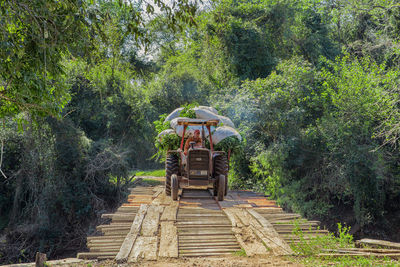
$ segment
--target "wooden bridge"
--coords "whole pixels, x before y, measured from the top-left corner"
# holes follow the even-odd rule
[[[80,259],[114,259],[118,262],[135,262],[140,259],[155,260],[160,257],[190,257],[215,256],[236,253],[245,253],[249,256],[266,254],[283,255],[294,254],[289,245],[290,242],[298,242],[298,238],[292,234],[294,227],[302,229],[306,236],[323,235],[329,232],[318,228],[319,222],[303,220],[299,214],[286,213],[277,205],[275,201],[269,200],[263,195],[248,191],[230,191],[224,201],[218,203],[209,190],[184,189],[180,191],[179,201],[172,201],[170,197],[165,195],[163,186],[139,186],[132,188],[127,201],[114,214],[103,214],[102,217],[110,220],[109,224],[97,226],[97,230],[103,235],[87,237],[87,245],[90,251],[77,254]]]
[[[318,221],[310,221],[303,218],[298,214],[285,212],[272,200],[263,195],[249,191],[237,190],[229,191],[224,201],[218,202],[209,190],[201,190],[191,189],[179,190],[179,201],[172,201],[171,197],[165,195],[163,186],[137,186],[130,189],[130,194],[126,202],[114,214],[102,214],[103,218],[109,219],[109,223],[96,228],[101,235],[87,237],[88,252],[79,253],[77,257],[81,259],[115,259],[118,263],[129,262],[136,262],[142,259],[147,260],[155,260],[163,258],[220,256],[236,254],[251,256],[258,255],[295,255],[289,244],[300,242],[316,236],[329,234],[327,230],[320,229]],[[319,256],[338,256],[347,255],[384,257],[386,256],[400,258],[400,249],[368,249],[358,248],[329,251]],[[294,229],[301,230],[302,234],[301,239],[294,233]]]

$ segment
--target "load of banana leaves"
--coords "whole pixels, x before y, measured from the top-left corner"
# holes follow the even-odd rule
[[[219,135],[213,130],[213,140],[214,138],[214,134],[216,134],[217,139],[213,141],[215,151],[222,151],[234,153],[239,153],[243,145],[241,139],[242,139],[238,132],[232,128],[227,129],[223,122],[231,124],[234,127],[233,123],[226,117],[218,115],[218,113],[214,108],[194,105],[195,104],[186,105],[173,111],[169,114],[164,114],[160,116],[160,119],[154,122],[156,130],[158,134],[155,140],[155,147],[157,148],[157,152],[153,157],[162,162],[165,158],[166,152],[169,150],[176,150],[180,147],[181,137],[177,134],[176,129],[172,129],[170,121],[177,117],[196,118],[196,112],[198,112],[204,116],[204,114],[214,116],[220,120],[220,127],[216,128],[218,133],[219,129],[233,132],[235,135],[224,137],[225,133],[219,134]],[[205,147],[210,148],[210,144],[208,138],[204,138]]]

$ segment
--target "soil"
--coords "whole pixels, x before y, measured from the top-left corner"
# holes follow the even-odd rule
[[[73,265],[79,267],[85,267],[89,266],[96,267],[109,267],[113,266],[124,267],[132,266],[143,267],[185,267],[189,266],[202,267],[210,267],[214,266],[223,267],[247,267],[276,266],[304,266],[300,264],[292,262],[282,257],[271,256],[265,257],[255,256],[251,257],[243,256],[239,256],[231,255],[233,256],[219,257],[179,258],[177,259],[159,259],[156,261],[141,261],[136,263],[122,264],[117,264],[111,260],[96,262],[91,262],[90,265],[86,262],[81,264]]]

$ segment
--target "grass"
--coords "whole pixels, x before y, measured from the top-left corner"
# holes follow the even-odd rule
[[[134,181],[134,179],[131,179],[133,175],[134,176],[140,176],[159,177],[165,177],[165,169],[158,169],[154,170],[144,170],[134,171],[129,174],[128,177],[120,177],[120,182],[121,184],[125,184],[129,181]],[[117,183],[118,177],[114,176],[110,176],[109,179],[110,182],[116,185]],[[148,181],[149,184],[153,185],[157,185],[160,183],[152,184],[155,182],[153,181]],[[0,227],[1,225],[1,220],[0,222]]]
[[[247,255],[244,249],[243,248],[237,251],[233,252],[233,255],[241,257],[246,257]]]
[[[302,260],[301,263],[307,266],[364,266],[399,266],[399,262],[395,260],[388,258],[364,257],[358,256],[354,257],[344,256],[342,257],[326,257],[316,258],[308,257]]]
[[[350,227],[343,226],[338,222],[338,236],[336,237],[331,233],[326,235],[316,236],[306,239],[304,234],[299,227],[299,222],[295,222],[295,227],[292,233],[299,238],[300,242],[296,244],[294,241],[291,245],[294,252],[299,255],[292,257],[292,260],[303,264],[307,266],[328,266],[332,265],[337,266],[400,266],[400,262],[387,257],[383,258],[372,257],[352,256],[332,257],[328,256],[324,257],[317,256],[321,253],[327,253],[326,249],[337,249],[354,248],[355,246],[352,235],[349,235]]]
[[[147,170],[139,171],[135,172],[134,176],[149,176],[160,177],[164,177],[165,175],[165,169],[159,169],[155,170]]]
[[[151,186],[154,186],[163,184],[163,182],[157,180],[149,179],[142,179],[142,181]]]

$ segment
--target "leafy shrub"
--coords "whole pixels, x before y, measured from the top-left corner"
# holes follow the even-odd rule
[[[223,151],[225,151],[227,154],[230,149],[231,153],[239,153],[242,151],[243,147],[243,142],[242,142],[235,136],[230,136],[222,140],[217,144],[214,146],[214,150]]]
[[[324,253],[324,250],[330,249],[349,248],[354,248],[353,237],[349,232],[351,227],[343,227],[340,222],[337,224],[338,228],[338,234],[337,238],[333,233],[328,233],[327,235],[323,235],[309,236],[306,239],[306,236],[299,226],[301,221],[295,219],[294,224],[295,226],[292,232],[295,236],[299,238],[299,242],[293,242],[291,246],[294,251],[301,255],[309,256],[316,255],[320,253]]]
[[[198,104],[194,102],[194,103],[187,104],[183,106],[183,110],[181,111],[179,116],[182,117],[190,118],[194,119],[196,118],[196,114],[194,110],[192,109],[195,108],[197,105],[198,107]]]
[[[162,161],[165,160],[166,152],[169,150],[174,150],[178,149],[180,145],[181,139],[177,134],[167,134],[162,137],[161,142],[157,136],[156,139],[155,145],[157,149],[157,151],[155,155],[153,155],[153,157]]]

